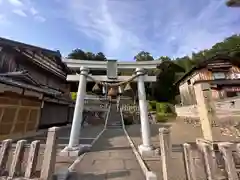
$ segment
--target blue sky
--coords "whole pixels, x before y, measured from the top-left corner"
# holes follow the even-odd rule
[[[225,0],[0,0],[0,36],[55,50],[59,49],[63,55],[67,55],[73,48],[80,48],[87,51],[97,52],[101,51],[105,53],[107,57],[122,60],[132,60],[135,54],[141,50],[148,51],[155,57],[161,56],[180,57],[202,49],[209,48],[214,44],[235,33],[240,33],[240,8],[229,8],[225,6]]]

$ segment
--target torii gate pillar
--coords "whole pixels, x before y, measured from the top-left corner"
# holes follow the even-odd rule
[[[77,96],[75,105],[73,118],[68,147],[67,145],[61,152],[63,156],[78,156],[78,155],[80,152],[84,147],[80,147],[79,140],[81,128],[82,121],[83,119],[84,101],[86,93],[86,87],[87,79],[86,75],[88,74],[89,70],[88,68],[82,66],[80,69],[79,80],[79,82]],[[68,153],[71,152],[71,154]]]
[[[149,122],[148,113],[148,104],[146,99],[146,95],[144,81],[144,76],[143,78],[144,73],[144,69],[140,68],[137,68],[136,70],[136,74],[139,75],[137,83],[138,87],[138,91],[139,107],[140,113],[141,127],[142,143],[139,147],[139,151],[141,155],[149,154],[149,152],[152,152],[153,148],[151,142],[151,138]]]

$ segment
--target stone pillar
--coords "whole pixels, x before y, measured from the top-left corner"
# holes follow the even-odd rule
[[[200,121],[204,139],[208,140],[209,141],[213,141],[212,128],[212,124],[215,119],[216,121],[215,108],[213,103],[212,96],[210,86],[208,83],[198,83],[194,85],[194,89],[195,91],[197,104]]]
[[[213,180],[215,179],[214,176],[216,172],[216,164],[215,159],[213,155],[213,149],[211,144],[209,144],[202,142],[198,141],[197,144],[200,151],[201,152],[204,165],[205,172],[207,177],[207,180]]]
[[[70,150],[78,150],[79,148],[79,139],[81,128],[82,120],[83,116],[82,115],[84,107],[84,100],[86,92],[86,87],[87,79],[86,75],[88,74],[88,69],[84,67],[80,67],[79,83],[77,95],[74,112],[72,124],[70,136],[69,143],[67,149]]]
[[[183,146],[183,150],[184,160],[187,180],[197,180],[196,175],[196,170],[194,161],[193,157],[193,153],[191,147],[191,145],[187,143],[184,143]]]
[[[45,147],[44,154],[41,171],[40,175],[40,179],[45,180],[52,180],[55,170],[56,159],[57,151],[57,133],[59,129],[59,127],[51,127],[53,128],[49,128],[48,131],[47,139]]]
[[[164,128],[159,128],[159,134],[160,146],[160,150],[162,166],[163,180],[168,180],[169,178],[169,173],[171,158],[171,152],[172,150],[171,145],[172,147],[170,140],[170,129]]]
[[[148,104],[147,104],[145,88],[144,83],[144,78],[143,73],[144,75],[144,69],[138,68],[136,70],[136,74],[141,76],[138,76],[138,82],[137,80],[138,90],[139,107],[140,113],[141,127],[142,141],[142,145],[139,146],[139,151],[141,155],[142,155],[151,151],[152,151],[151,139],[149,138],[151,137],[150,133],[150,129],[148,115]]]
[[[221,142],[223,143],[219,143],[218,146],[221,153],[222,153],[225,164],[225,169],[228,175],[228,180],[234,180],[238,179],[238,176],[233,157],[232,152],[234,149],[234,145],[233,143],[225,142]]]

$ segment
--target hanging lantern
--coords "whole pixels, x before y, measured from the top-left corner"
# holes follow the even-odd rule
[[[121,96],[122,92],[122,87],[120,86],[118,86],[118,94],[120,94]]]
[[[100,93],[101,91],[101,90],[96,82],[94,86],[92,89],[93,92],[96,93]]]
[[[128,82],[124,89],[124,92],[128,92],[132,91],[132,89],[129,83]]]
[[[116,88],[113,87],[112,86],[108,92],[108,96],[115,97],[117,96],[117,92]]]

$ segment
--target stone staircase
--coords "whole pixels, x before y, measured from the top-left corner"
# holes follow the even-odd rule
[[[120,111],[117,108],[117,104],[113,102],[111,103],[111,107],[107,123],[107,129],[111,129],[114,128],[118,129],[122,129],[122,124]]]

